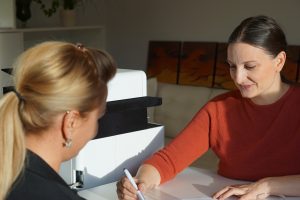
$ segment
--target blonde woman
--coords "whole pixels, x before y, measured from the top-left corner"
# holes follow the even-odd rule
[[[16,200],[21,199],[44,199],[82,199],[76,192],[72,191],[58,174],[61,163],[75,156],[84,145],[95,136],[98,126],[97,120],[105,113],[107,90],[107,82],[114,76],[116,69],[114,62],[108,54],[99,50],[86,48],[82,45],[77,45],[61,42],[46,42],[37,45],[24,52],[17,60],[14,66],[15,86],[15,91],[5,94],[0,101],[0,161],[1,165],[0,172],[0,199]]]

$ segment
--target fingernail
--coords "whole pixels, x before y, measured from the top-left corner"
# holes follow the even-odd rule
[[[144,184],[140,184],[139,187],[140,190],[143,191],[144,191],[145,187]]]

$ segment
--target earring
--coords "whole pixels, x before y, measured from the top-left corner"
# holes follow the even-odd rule
[[[68,138],[64,143],[64,146],[67,148],[71,148],[72,146],[72,139]]]

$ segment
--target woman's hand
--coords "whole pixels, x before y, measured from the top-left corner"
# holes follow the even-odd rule
[[[270,177],[262,179],[256,182],[249,184],[238,185],[228,186],[224,188],[215,194],[213,198],[220,200],[223,200],[231,196],[236,196],[240,197],[240,200],[257,200],[264,199],[271,195],[280,196],[300,196],[300,175],[290,175],[288,176],[274,177]]]
[[[237,196],[242,200],[259,200],[266,199],[270,194],[270,187],[268,181],[268,179],[263,179],[254,183],[248,184],[236,185],[228,186],[224,188],[218,192],[213,196],[214,199],[223,200],[231,196]]]
[[[134,181],[135,181],[140,191],[144,193],[148,190],[153,188],[159,185],[160,181],[160,175],[156,168],[151,165],[145,164],[144,163],[139,169],[135,178],[134,176]],[[130,182],[127,177],[123,177],[120,181],[117,182],[117,193],[119,200],[137,200],[138,198],[136,193],[137,193],[136,189],[134,188]]]
[[[132,185],[128,179],[127,177],[123,177],[120,181],[117,182],[117,193],[119,200],[137,200],[138,198],[136,192],[137,194],[137,191]],[[141,192],[145,192],[145,184],[137,180],[139,179],[135,178],[134,179],[138,187]]]

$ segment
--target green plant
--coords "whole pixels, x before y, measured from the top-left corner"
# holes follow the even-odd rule
[[[51,4],[51,7],[50,8],[46,8],[46,7],[45,3],[41,0],[33,0],[33,2],[35,2],[40,5],[40,9],[44,12],[44,14],[48,17],[52,16],[57,10],[59,6],[59,0],[53,0]]]
[[[51,6],[48,8],[47,8],[45,3],[41,0],[33,0],[33,2],[35,2],[40,5],[40,9],[42,9],[42,10],[46,16],[50,17],[51,16],[56,12],[60,5],[65,9],[71,10],[75,8],[77,4],[83,0],[52,0]]]

